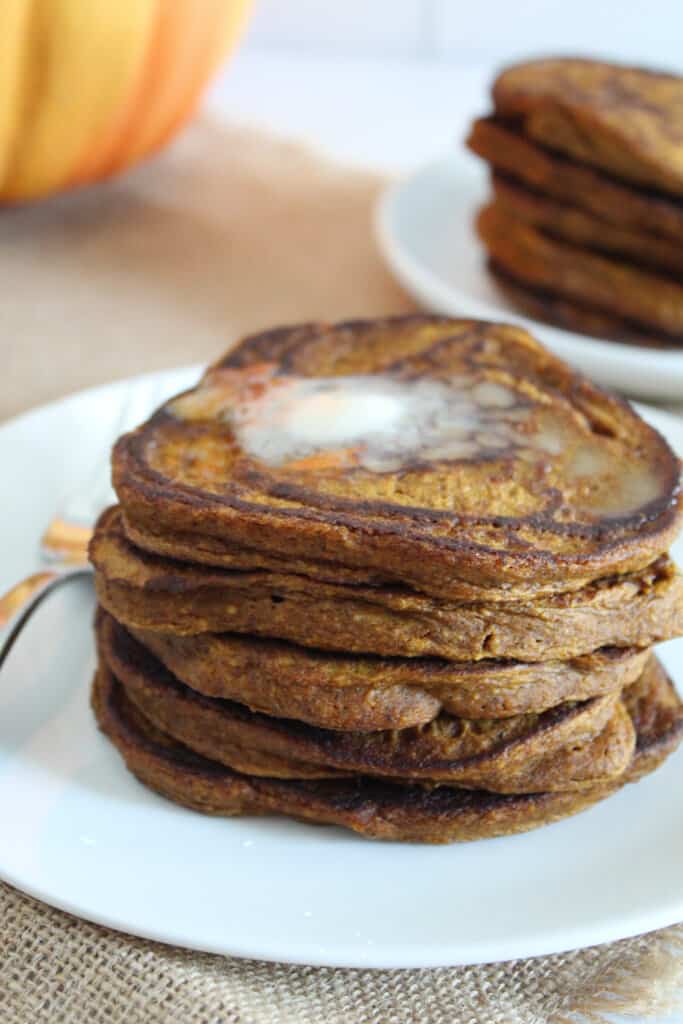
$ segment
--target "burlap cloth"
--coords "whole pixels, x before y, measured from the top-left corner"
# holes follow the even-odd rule
[[[370,235],[370,210],[382,180],[372,174],[340,168],[299,145],[275,140],[242,128],[228,129],[206,121],[197,123],[166,155],[117,182],[32,208],[3,211],[0,238],[0,352],[3,377],[0,414],[2,418],[77,388],[141,371],[213,358],[242,332],[278,323],[317,317],[338,318],[409,310],[412,304],[384,272]],[[0,884],[0,1021],[4,1024],[176,1024],[371,1024],[570,1021],[582,1017],[602,1021],[604,1011],[661,1014],[683,996],[683,927],[572,954],[472,968],[376,972],[288,967],[196,954],[131,938],[76,920]]]

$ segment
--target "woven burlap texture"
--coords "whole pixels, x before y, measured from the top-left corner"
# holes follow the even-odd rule
[[[166,366],[213,359],[243,332],[297,319],[369,316],[414,308],[382,265],[370,232],[372,207],[384,181],[376,174],[340,167],[305,148],[243,127],[226,127],[200,119],[165,155],[119,180],[40,205],[4,211],[0,247],[3,302],[0,356],[3,368],[0,418],[88,384]],[[577,1012],[597,1021],[606,1009],[658,1014],[673,1004],[682,983],[683,928],[572,954],[484,967],[394,972],[340,971],[245,962],[168,948],[100,929],[37,903],[6,886],[0,886],[0,1024],[289,1024],[459,1024],[463,1022],[563,1022]]]
[[[673,1005],[676,984],[683,982],[683,927],[568,954],[487,966],[398,971],[356,971],[301,967],[237,960],[179,950],[124,936],[78,920],[37,903],[6,886],[0,886],[0,915],[2,922],[0,981],[0,1019],[3,1024],[280,1024],[558,1024],[605,1020],[605,1011],[662,1014]]]

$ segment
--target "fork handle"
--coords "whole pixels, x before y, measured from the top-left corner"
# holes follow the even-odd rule
[[[2,666],[14,643],[33,612],[47,595],[59,585],[77,577],[90,574],[90,567],[80,566],[75,568],[47,570],[33,574],[18,583],[0,597],[0,631],[5,627],[10,628],[5,636],[0,636],[0,667]]]
[[[47,570],[30,575],[16,584],[8,591],[0,597],[0,628],[4,627],[11,619],[33,600],[39,597],[42,591],[55,581],[61,574],[56,571]]]

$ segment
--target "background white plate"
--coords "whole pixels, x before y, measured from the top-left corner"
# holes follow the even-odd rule
[[[448,847],[372,843],[338,829],[314,827],[278,819],[211,819],[177,807],[146,790],[127,773],[117,753],[96,730],[88,705],[88,689],[94,662],[91,627],[94,604],[90,583],[85,582],[54,596],[37,614],[3,670],[0,688],[0,877],[51,904],[127,932],[195,948],[266,959],[339,966],[410,967],[489,961],[552,952],[618,938],[683,920],[683,750],[656,774],[579,816],[526,835]],[[4,520],[0,582],[3,588],[35,567],[35,546],[60,492],[84,477],[111,439],[126,392],[133,386],[143,408],[193,381],[196,369],[153,376],[89,391],[28,414],[0,428]],[[683,422],[661,413],[646,413],[683,453]],[[683,641],[664,648],[663,659],[679,680],[683,680]]]
[[[455,152],[443,159],[430,164],[403,181],[390,187],[379,200],[376,216],[376,232],[382,253],[401,284],[426,308],[452,315],[518,323],[530,329],[547,346],[599,382],[632,395],[650,398],[683,399],[683,351],[658,350],[603,341],[556,328],[521,315],[503,297],[486,271],[484,251],[474,229],[474,216],[490,191],[483,162],[466,153]]]

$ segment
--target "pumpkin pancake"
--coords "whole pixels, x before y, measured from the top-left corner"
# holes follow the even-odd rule
[[[503,718],[532,711],[542,711],[568,700],[581,700],[622,689],[640,675],[648,655],[647,649],[609,647],[565,661],[529,663],[489,659],[477,662],[455,662],[437,658],[391,658],[318,650],[280,641],[221,632],[186,636],[132,629],[133,637],[150,650],[178,679],[205,696],[235,700],[265,714],[296,719],[325,728],[364,731],[405,728],[429,722],[442,710],[467,718]]]
[[[628,769],[616,780],[583,790],[525,795],[504,795],[446,786],[428,789],[418,784],[401,785],[365,778],[295,781],[247,776],[196,754],[154,726],[127,697],[124,689],[105,665],[100,666],[93,685],[93,706],[101,729],[120,751],[129,769],[144,783],[171,800],[201,812],[216,815],[282,814],[309,822],[341,825],[371,838],[434,843],[471,840],[526,831],[573,814],[610,795],[623,784],[655,769],[676,747],[683,732],[683,712],[674,688],[654,658],[638,683],[626,693],[626,704],[637,734],[635,755]]]
[[[683,249],[679,243],[649,233],[616,226],[575,206],[560,202],[523,186],[500,174],[493,174],[493,193],[496,206],[509,216],[522,220],[550,236],[577,246],[599,251],[642,267],[671,273],[680,279],[683,272]]]
[[[323,582],[340,583],[374,586],[401,581],[392,579],[390,573],[357,567],[351,567],[328,561],[315,561],[297,556],[289,558],[232,545],[223,539],[169,531],[160,532],[153,523],[142,524],[132,521],[122,514],[121,522],[124,533],[134,546],[151,553],[165,555],[176,560],[236,570],[264,569],[295,574]],[[459,580],[446,582],[444,586],[457,600],[499,602],[523,599],[533,600],[537,597],[578,588],[584,584],[582,580],[571,579],[564,581],[526,582],[498,587]],[[424,590],[429,593],[430,587],[427,583]]]
[[[661,349],[677,348],[678,344],[670,338],[656,332],[646,332],[629,322],[577,303],[543,289],[531,288],[496,265],[493,261],[489,261],[488,270],[505,299],[527,316],[576,332],[617,342]]]
[[[206,696],[235,700],[265,714],[296,719],[325,728],[364,731],[405,728],[430,722],[442,710],[467,718],[504,718],[532,711],[542,711],[568,700],[582,700],[623,688],[640,675],[648,655],[647,649],[609,647],[565,661],[526,663],[507,661],[454,662],[436,658],[387,658],[310,649],[285,642],[226,633],[206,633],[193,636],[180,636],[147,630],[130,631],[180,680]]]
[[[481,209],[477,218],[477,230],[493,262],[505,272],[532,288],[541,289],[638,325],[642,331],[650,329],[668,336],[671,341],[683,342],[683,286],[673,280],[556,239],[514,216],[495,201]]]
[[[139,551],[125,539],[116,508],[100,517],[90,547],[99,602],[115,619],[130,629],[189,635],[216,632],[234,632],[289,640],[307,647],[393,656],[436,656],[455,661],[502,659],[539,662],[565,659],[591,653],[604,646],[646,647],[683,632],[683,580],[669,559],[661,558],[643,571],[598,581],[574,592],[528,602],[485,605],[445,602],[398,587],[354,587],[317,582],[304,577],[266,572],[234,572],[173,561]]]
[[[583,59],[539,59],[513,66],[500,73],[492,87],[496,113],[504,117],[519,118],[525,136],[579,162],[597,167],[615,178],[683,197],[683,78],[643,69]]]
[[[622,773],[630,762],[636,737],[618,691],[582,702],[564,704],[541,714],[529,714],[501,720],[468,721],[443,713],[425,727],[368,733],[333,731],[315,728],[292,720],[277,719],[258,714],[235,702],[203,697],[177,680],[159,661],[109,616],[101,616],[97,627],[100,656],[144,715],[162,730],[203,755],[246,773],[287,778],[322,778],[351,773],[440,782],[500,792],[534,792],[580,788],[605,781]]]
[[[641,569],[667,549],[680,524],[680,466],[665,441],[626,404],[584,380],[518,327],[415,315],[387,320],[293,326],[247,338],[211,368],[196,389],[168,402],[141,427],[120,439],[113,454],[113,480],[128,526],[151,550],[161,537],[164,554],[193,559],[191,539],[195,538],[203,562],[257,551],[279,559],[368,571],[390,584],[406,586],[449,600],[484,600],[483,587],[497,591],[490,603],[568,590],[610,574]]]
[[[678,244],[683,234],[683,204],[677,199],[622,183],[593,168],[569,159],[532,141],[523,135],[519,120],[494,117],[479,118],[473,124],[467,140],[468,147],[491,164],[493,168],[544,195],[582,209],[603,220],[631,231],[663,237]]]

